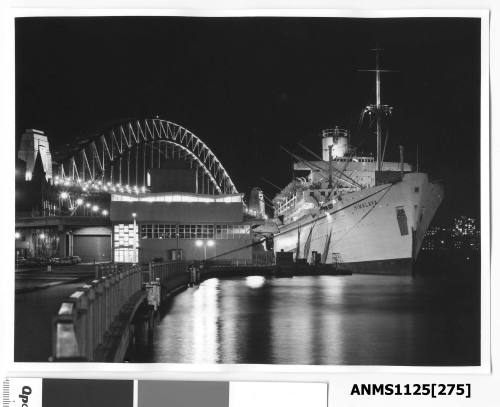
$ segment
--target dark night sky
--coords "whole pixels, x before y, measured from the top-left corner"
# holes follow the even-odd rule
[[[53,151],[60,151],[78,137],[94,133],[121,119],[159,116],[185,126],[207,143],[223,163],[241,193],[258,184],[270,198],[277,192],[260,178],[266,178],[282,187],[291,180],[292,159],[279,149],[280,144],[301,154],[296,142],[300,141],[320,153],[320,129],[337,125],[354,129],[363,106],[374,101],[374,75],[356,71],[374,66],[373,54],[367,50],[378,43],[386,50],[381,59],[383,68],[399,70],[383,77],[382,101],[396,107],[390,127],[391,145],[388,159],[397,160],[397,145],[402,142],[407,153],[406,161],[414,162],[417,143],[420,150],[420,166],[435,178],[444,179],[447,196],[437,216],[442,220],[458,214],[479,215],[480,80],[480,19],[405,19],[275,18],[144,18],[18,18],[16,26],[16,141],[25,127],[43,129],[48,135]]]

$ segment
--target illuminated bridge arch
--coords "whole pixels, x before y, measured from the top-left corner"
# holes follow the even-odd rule
[[[185,128],[175,123],[161,119],[154,119],[132,120],[118,125],[81,145],[79,149],[66,158],[59,166],[59,177],[63,180],[80,183],[98,183],[102,185],[112,185],[121,188],[132,189],[145,188],[148,184],[147,174],[150,169],[165,168],[167,160],[179,160],[187,162],[190,167],[196,169],[198,192],[210,194],[230,194],[237,193],[237,189],[224,167],[212,151],[201,139]]]

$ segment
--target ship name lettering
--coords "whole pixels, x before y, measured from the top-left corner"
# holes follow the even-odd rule
[[[371,201],[366,201],[358,204],[353,207],[356,209],[361,209],[377,205],[375,200],[369,200]]]

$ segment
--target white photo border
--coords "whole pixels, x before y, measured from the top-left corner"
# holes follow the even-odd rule
[[[489,53],[490,15],[489,10],[430,10],[345,10],[323,9],[238,9],[234,10],[158,9],[108,9],[12,8],[3,16],[2,49],[6,63],[2,80],[5,86],[2,98],[1,113],[4,117],[0,124],[8,147],[2,153],[2,161],[9,170],[14,169],[13,155],[15,127],[14,99],[15,95],[14,52],[14,18],[19,17],[55,17],[148,16],[229,17],[344,17],[348,18],[447,17],[480,18],[481,22],[481,314],[481,365],[468,367],[367,366],[281,365],[235,365],[215,364],[211,365],[152,363],[146,364],[104,363],[22,363],[13,361],[14,350],[14,275],[11,271],[14,265],[14,259],[9,250],[12,244],[11,234],[7,232],[1,239],[9,261],[4,270],[7,281],[2,285],[3,327],[9,327],[2,336],[6,370],[10,376],[53,377],[131,378],[140,379],[154,378],[188,380],[206,378],[209,373],[212,380],[265,380],[276,377],[277,373],[283,374],[283,380],[294,374],[308,374],[308,380],[323,378],[325,374],[340,373],[403,373],[426,374],[486,374],[491,372],[491,330],[490,305],[491,283],[490,257],[491,243],[490,164],[491,150]],[[5,222],[6,230],[14,230],[14,199],[10,198],[1,205],[4,212],[12,215]],[[14,197],[14,177],[10,177],[7,197]]]

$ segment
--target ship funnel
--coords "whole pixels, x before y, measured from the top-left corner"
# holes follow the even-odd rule
[[[265,208],[264,195],[261,189],[257,187],[253,187],[250,193],[248,208],[252,211],[257,217],[261,219],[265,218]]]
[[[347,155],[349,148],[349,133],[347,130],[340,128],[337,125],[335,128],[322,130],[322,159],[325,161],[329,161],[329,149],[331,145],[332,156],[332,160],[333,159]]]

